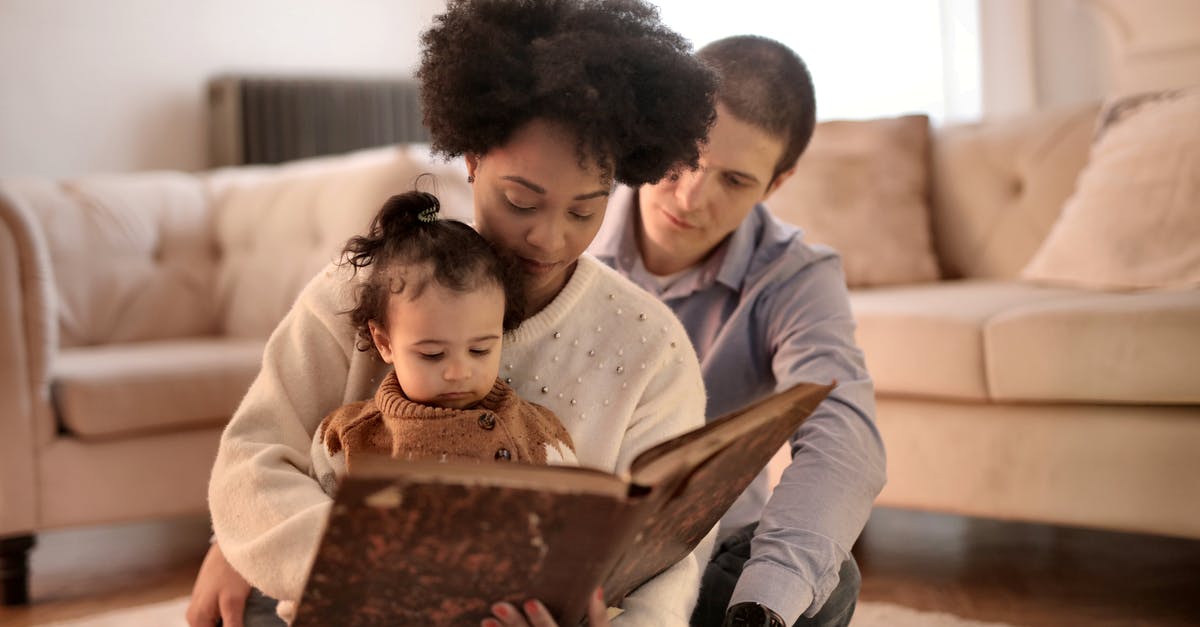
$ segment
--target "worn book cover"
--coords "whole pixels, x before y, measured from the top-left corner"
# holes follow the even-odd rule
[[[539,598],[562,625],[576,625],[584,618],[589,594],[600,584],[613,607],[637,587],[689,554],[798,426],[828,394],[833,385],[802,384],[645,451],[634,460],[627,477],[579,467],[396,460],[383,457],[363,461],[341,485],[298,609],[294,626],[478,625],[495,601],[519,602]]]

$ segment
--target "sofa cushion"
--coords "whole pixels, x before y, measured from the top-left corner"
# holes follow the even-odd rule
[[[212,295],[217,261],[203,180],[193,175],[168,171],[129,174],[95,175],[60,181],[41,179],[11,179],[4,182],[4,192],[12,202],[23,203],[39,223],[52,267],[61,344],[66,347],[149,340],[213,333],[218,325]]]
[[[471,197],[464,166],[458,161],[447,164],[433,160],[424,145],[407,145],[366,150],[349,154],[301,160],[275,166],[245,166],[215,170],[207,180],[215,201],[216,239],[221,255],[216,294],[224,333],[231,336],[265,338],[278,323],[308,280],[333,259],[337,259],[348,237],[364,232],[387,197],[415,188],[419,174],[432,173],[437,178],[420,182],[421,189],[434,192],[442,200],[444,217],[470,218]]]
[[[1098,105],[1090,104],[1024,115],[1004,120],[946,126],[936,132],[933,147],[933,186],[932,223],[934,243],[944,276],[951,278],[1014,279],[1044,241],[1074,187],[1076,177],[1086,163]]]
[[[993,318],[1015,307],[1064,296],[1068,290],[1036,287],[1013,282],[973,281],[944,281],[910,286],[855,290],[851,292],[851,306],[858,324],[857,340],[879,393],[985,401],[990,398],[984,351],[984,330]]]
[[[1004,401],[1066,401],[1141,404],[1200,404],[1200,291],[1177,292],[1111,293],[1081,290],[1058,298],[1026,303],[1001,312],[990,321],[985,331],[988,383],[992,399]]]
[[[1026,280],[1099,289],[1200,288],[1200,175],[1200,87],[1188,90],[1147,94],[1115,100],[1105,107],[1087,166],[1079,178],[1077,188],[1044,243],[1020,275]]]
[[[138,432],[168,431],[224,424],[233,413],[260,368],[265,341],[208,337],[167,341],[115,344],[107,346],[64,349],[56,358],[52,367],[52,390],[60,425],[79,438],[112,438]]]
[[[926,115],[856,121],[826,121],[817,125],[811,143],[797,165],[796,173],[765,201],[776,216],[803,229],[807,241],[829,245],[841,253],[847,284],[853,287],[921,282],[938,279],[939,272],[931,241],[929,207],[929,124]]]

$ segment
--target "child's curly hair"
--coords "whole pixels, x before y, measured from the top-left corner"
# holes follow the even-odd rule
[[[640,0],[450,0],[446,10],[422,36],[423,50],[419,72],[425,124],[431,131],[433,149],[446,157],[485,153],[507,141],[513,132],[532,119],[545,119],[565,126],[576,138],[580,164],[594,159],[606,176],[631,186],[658,181],[679,164],[696,168],[699,148],[715,118],[714,101],[715,75],[690,53],[690,43],[660,23],[656,8]]]
[[[431,281],[448,289],[461,292],[477,289],[490,283],[502,288],[505,296],[504,331],[513,331],[525,317],[523,276],[514,262],[501,253],[471,227],[459,221],[438,219],[439,201],[433,194],[415,191],[389,197],[374,219],[367,235],[350,237],[343,251],[343,260],[357,270],[371,266],[372,272],[357,288],[356,307],[346,312],[357,329],[357,350],[366,351],[375,349],[368,322],[386,326],[388,302],[390,295],[406,293],[417,299]],[[394,269],[411,266],[420,270],[400,276]]]

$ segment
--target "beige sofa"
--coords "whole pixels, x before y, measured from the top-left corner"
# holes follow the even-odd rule
[[[264,339],[309,276],[331,259],[349,234],[365,227],[383,197],[411,187],[414,173],[431,169],[424,150],[413,148],[377,150],[274,167],[240,167],[198,174],[154,173],[0,182],[0,333],[6,349],[0,353],[0,531],[5,555],[6,603],[23,600],[25,554],[33,534],[44,530],[205,512],[205,486],[220,430],[257,370]],[[1012,278],[1044,237],[1085,162],[1095,106],[1003,122],[946,129],[933,135],[933,241],[943,273],[956,279],[853,291],[860,340],[879,389],[879,421],[889,452],[889,482],[879,501],[886,505],[1200,537],[1200,390],[1194,373],[1200,370],[1200,296],[1196,292],[1128,295],[1033,287]],[[470,200],[459,166],[441,165],[438,192],[463,216]]]
[[[462,167],[432,162],[423,146],[369,150],[345,156],[318,158],[284,165],[229,168],[198,174],[160,172],[81,177],[69,180],[11,179],[0,182],[0,379],[0,546],[3,550],[4,602],[16,604],[25,600],[25,557],[35,531],[205,513],[207,480],[221,430],[257,372],[266,337],[311,275],[335,257],[348,236],[364,230],[387,195],[411,189],[418,173],[433,172],[448,213],[461,218],[469,215],[470,193]]]
[[[1200,538],[1200,290],[1123,292],[1036,286],[1016,277],[1042,244],[1088,160],[1098,106],[1080,106],[984,124],[950,127],[936,133],[932,148],[932,242],[944,281],[852,290],[852,306],[859,324],[858,337],[877,387],[878,420],[887,448],[889,481],[877,502],[889,506]]]

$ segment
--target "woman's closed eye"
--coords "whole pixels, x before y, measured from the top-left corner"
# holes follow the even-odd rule
[[[521,203],[516,202],[506,196],[505,201],[512,210],[521,213],[526,213],[534,211],[536,207],[531,205],[527,206]]]

